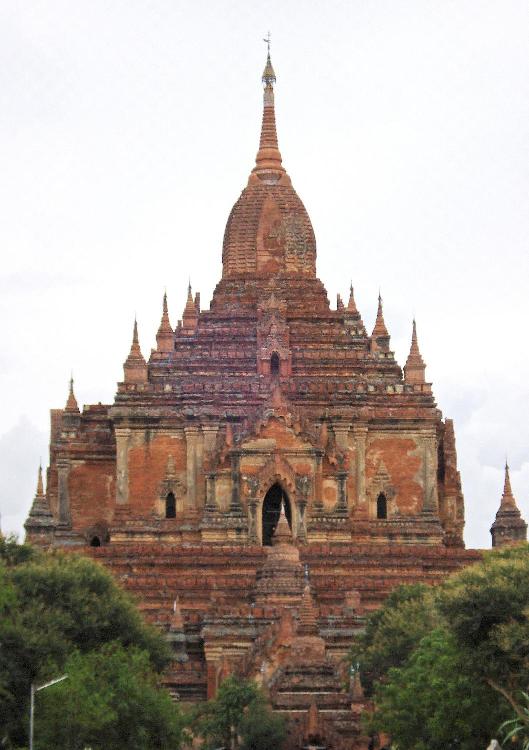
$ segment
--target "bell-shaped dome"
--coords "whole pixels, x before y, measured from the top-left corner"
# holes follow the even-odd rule
[[[263,75],[264,91],[264,102],[261,135],[255,166],[250,176],[248,184],[235,204],[228,219],[223,242],[223,278],[247,276],[273,276],[279,274],[315,276],[316,244],[310,219],[283,166],[278,146],[275,119],[273,84],[275,80],[269,54]]]

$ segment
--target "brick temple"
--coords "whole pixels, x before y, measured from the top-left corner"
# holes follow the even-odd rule
[[[443,418],[427,381],[413,321],[410,353],[402,370],[394,357],[380,297],[374,331],[367,333],[351,289],[349,299],[331,308],[324,286],[316,274],[316,243],[311,221],[282,163],[276,132],[274,101],[275,76],[269,54],[263,75],[264,105],[259,150],[247,183],[228,217],[222,249],[223,271],[207,310],[190,288],[182,319],[172,328],[165,295],[156,346],[146,362],[139,345],[137,323],[114,403],[78,407],[72,384],[65,408],[52,410],[49,466],[45,493],[41,476],[26,527],[28,540],[41,546],[76,547],[100,560],[138,600],[146,616],[165,630],[176,655],[166,680],[176,699],[192,702],[214,696],[220,681],[231,672],[260,681],[274,708],[289,716],[289,747],[367,748],[357,720],[365,702],[358,674],[349,675],[345,661],[353,633],[362,627],[364,615],[380,604],[391,589],[401,583],[435,583],[481,555],[463,547],[464,507],[452,420]],[[526,538],[526,528],[512,495],[507,471],[504,495],[492,532],[497,545]]]

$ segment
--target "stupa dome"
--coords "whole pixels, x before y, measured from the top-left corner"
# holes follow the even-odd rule
[[[226,227],[223,244],[223,278],[247,276],[274,276],[279,274],[315,276],[316,244],[314,233],[309,216],[301,200],[292,186],[291,181],[283,166],[277,140],[273,86],[275,76],[269,55],[262,79],[264,86],[264,101],[262,127],[259,148],[256,158],[256,165],[251,174],[247,185],[231,211]]]

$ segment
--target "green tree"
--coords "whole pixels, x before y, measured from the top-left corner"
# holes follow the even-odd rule
[[[280,750],[286,736],[286,723],[284,717],[273,712],[265,702],[259,700],[254,702],[244,714],[241,721],[239,731],[242,741],[242,750]]]
[[[487,747],[491,737],[495,736],[499,725],[508,716],[507,703],[498,700],[496,695],[484,681],[476,677],[473,665],[464,660],[452,634],[442,627],[424,637],[402,667],[390,669],[386,682],[378,683],[375,694],[375,710],[366,723],[368,731],[378,731],[390,734],[396,747],[412,750],[474,750]]]
[[[364,631],[354,641],[349,655],[353,664],[360,663],[362,682],[367,695],[371,695],[377,681],[382,680],[391,668],[402,666],[424,636],[432,630],[436,621],[436,616],[431,589],[421,584],[399,586],[389,595],[382,606],[369,617]]]
[[[181,745],[184,724],[181,712],[174,706],[168,693],[158,687],[156,674],[153,670],[147,653],[132,647],[126,649],[115,642],[88,653],[74,652],[64,665],[68,680],[40,694],[35,727],[36,749],[61,747],[65,750],[83,750],[86,746],[96,750],[173,750]]]
[[[206,748],[221,747],[237,749],[241,737],[243,748],[250,750],[260,750],[266,748],[279,748],[285,736],[285,727],[280,717],[276,717],[267,705],[264,696],[254,682],[230,676],[219,687],[216,698],[197,708],[193,722],[194,733],[202,738]]]
[[[69,658],[76,650],[85,655],[97,650],[105,643],[115,643],[125,648],[133,647],[144,652],[153,669],[160,671],[170,658],[168,646],[157,631],[144,623],[132,600],[118,587],[109,573],[96,563],[72,554],[58,553],[42,554],[11,540],[0,546],[0,741],[6,746],[20,746],[27,742],[28,708],[31,681],[42,681],[62,673]],[[102,681],[99,690],[105,690]]]
[[[440,590],[437,605],[440,613],[448,623],[458,646],[462,652],[473,657],[477,671],[489,684],[507,691],[511,694],[526,688],[529,682],[529,546],[523,545],[486,554],[482,562],[465,569],[448,580]]]
[[[370,617],[364,635],[353,645],[352,654],[360,663],[364,680],[374,688],[376,708],[370,722],[370,728],[391,733],[396,743],[411,750],[442,747],[471,748],[497,735],[499,724],[507,719],[517,718],[506,729],[518,727],[518,738],[529,736],[527,704],[523,692],[529,683],[529,546],[524,545],[485,554],[483,561],[461,571],[430,592],[403,588],[391,595],[381,610]]]

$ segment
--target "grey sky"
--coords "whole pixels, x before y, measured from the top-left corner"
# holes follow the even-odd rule
[[[470,546],[489,546],[489,529],[501,495],[504,457],[509,454],[513,490],[524,515],[529,518],[528,252],[529,222],[529,9],[525,0],[386,0],[229,2],[110,0],[85,2],[4,0],[0,5],[0,245],[3,259],[0,278],[2,411],[0,434],[0,506],[3,530],[19,530],[34,493],[39,456],[47,460],[49,408],[64,406],[69,375],[73,368],[79,403],[110,402],[130,343],[133,316],[137,312],[144,355],[153,345],[166,286],[172,324],[181,316],[189,275],[205,306],[220,275],[222,236],[230,208],[244,186],[257,150],[262,101],[260,79],[266,50],[261,38],[271,29],[279,139],[285,165],[312,218],[318,244],[318,272],[334,305],[337,291],[346,295],[351,278],[366,327],[373,326],[379,286],[384,299],[385,317],[399,363],[405,362],[415,312],[420,344],[442,413],[454,418],[467,513],[466,541]]]

